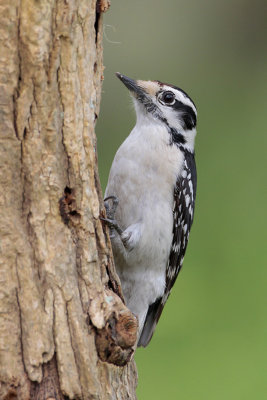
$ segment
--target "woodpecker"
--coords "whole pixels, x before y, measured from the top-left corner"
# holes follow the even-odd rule
[[[121,283],[127,307],[138,317],[139,327],[138,346],[146,346],[150,341],[165,304],[179,272],[182,267],[194,214],[197,181],[194,148],[196,132],[197,111],[194,103],[186,93],[178,87],[157,81],[134,80],[117,72],[118,77],[129,90],[132,96],[136,112],[136,125],[118,150],[112,164],[105,193],[106,221],[109,226],[115,264]]]

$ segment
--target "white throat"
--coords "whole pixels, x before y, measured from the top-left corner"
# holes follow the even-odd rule
[[[167,125],[162,121],[145,110],[143,105],[138,102],[134,97],[133,99],[134,105],[136,113],[136,124],[134,130],[135,133],[140,130],[151,130],[151,134],[154,131],[153,135],[149,135],[154,143],[153,136],[154,135],[160,132],[160,137],[167,143],[171,143],[171,133],[170,133]],[[170,113],[167,120],[170,128],[173,128],[185,138],[186,143],[182,145],[184,148],[193,153],[194,152],[194,148],[196,133],[196,127],[191,130],[184,130],[182,123],[183,122],[179,123],[179,120],[172,118],[172,115]]]

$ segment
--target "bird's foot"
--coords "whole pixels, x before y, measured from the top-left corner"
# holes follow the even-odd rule
[[[104,199],[104,205],[106,210],[107,218],[113,220],[115,216],[116,210],[119,203],[119,201],[117,197],[115,196],[109,196]],[[112,204],[109,203],[110,200],[112,200]]]
[[[119,226],[116,220],[114,218],[113,220],[108,218],[99,218],[103,221],[106,222],[110,229],[110,237],[114,237],[114,229],[119,233],[117,234],[121,235],[123,231],[122,230]]]
[[[121,235],[123,231],[118,224],[115,218],[115,215],[117,207],[119,203],[118,197],[114,196],[110,196],[104,199],[104,205],[106,210],[107,218],[101,218],[102,221],[106,222],[110,229],[110,237],[114,237],[114,229],[121,237]],[[110,206],[109,200],[112,200],[112,204]]]
[[[110,196],[104,199],[104,203],[106,211],[107,218],[101,218],[102,221],[106,222],[110,230],[110,238],[115,238],[115,230],[121,238],[122,243],[126,250],[131,251],[135,246],[136,236],[139,236],[133,233],[139,232],[139,230],[136,230],[136,225],[132,225],[127,229],[123,231],[116,220],[115,217],[116,210],[119,203],[118,197],[114,196]]]

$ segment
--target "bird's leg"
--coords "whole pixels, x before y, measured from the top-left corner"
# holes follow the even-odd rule
[[[114,229],[118,233],[123,245],[127,251],[131,251],[135,247],[136,243],[139,239],[139,224],[135,224],[130,226],[123,231],[116,220],[115,217],[116,210],[119,203],[118,197],[114,196],[110,196],[104,199],[104,203],[106,210],[107,218],[100,218],[105,222],[106,222],[109,227],[110,231],[110,237],[113,238],[115,237]],[[112,200],[112,205],[109,204],[108,200]]]
[[[107,218],[102,218],[100,219],[107,223],[110,229],[110,237],[114,237],[114,230],[116,230],[120,237],[123,231],[118,224],[115,218],[115,215],[117,207],[119,203],[118,197],[114,196],[110,196],[104,199],[104,204],[106,211]],[[112,204],[110,205],[108,201],[112,199]]]

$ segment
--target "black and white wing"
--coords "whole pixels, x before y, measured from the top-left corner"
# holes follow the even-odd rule
[[[185,150],[185,156],[184,167],[181,176],[177,181],[174,191],[174,201],[173,214],[174,218],[173,229],[173,239],[168,264],[166,270],[166,284],[165,291],[162,297],[158,298],[154,303],[150,305],[146,318],[142,332],[139,339],[138,346],[147,346],[152,337],[154,331],[163,309],[178,275],[178,274],[182,267],[188,241],[189,235],[193,220],[196,194],[196,181],[197,183],[196,168],[194,156],[195,155]]]
[[[182,267],[191,228],[193,221],[195,203],[196,193],[196,182],[197,182],[195,161],[193,153],[187,153],[185,159],[181,179],[177,182],[174,193],[174,212],[173,238],[169,261],[166,271],[166,286],[165,293],[169,296],[171,288],[174,284],[179,272]]]

